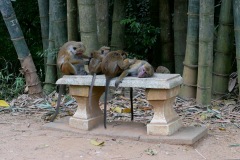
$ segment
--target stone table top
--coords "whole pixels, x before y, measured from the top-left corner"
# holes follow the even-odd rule
[[[182,77],[178,74],[166,74],[154,73],[153,77],[145,78],[129,77],[125,77],[119,87],[131,87],[146,88],[165,89],[169,89],[173,88],[182,84]],[[76,85],[86,86],[90,86],[91,84],[92,79],[92,75],[64,75],[63,77],[57,80],[56,84]],[[104,75],[97,75],[95,81],[94,86],[105,86],[105,82],[106,80]],[[116,78],[113,78],[110,83],[110,86],[115,86],[115,82]]]

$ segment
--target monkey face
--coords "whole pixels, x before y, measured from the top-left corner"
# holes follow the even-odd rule
[[[87,50],[86,49],[85,45],[81,42],[77,42],[73,44],[73,50],[74,50],[76,55],[80,56],[84,54],[83,53]]]
[[[90,58],[96,58],[101,55],[100,54],[98,51],[97,51],[93,51],[92,53],[91,51]]]
[[[144,64],[143,66],[141,66],[138,70],[138,78],[146,78],[151,76],[150,72],[151,73],[153,73],[152,68],[151,66],[150,68],[145,66]]]

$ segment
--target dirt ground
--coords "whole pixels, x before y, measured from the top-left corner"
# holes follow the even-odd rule
[[[75,133],[44,129],[42,127],[45,122],[41,119],[41,115],[16,115],[16,116],[9,114],[0,114],[0,124],[1,128],[0,133],[0,160],[32,160],[30,159],[43,160],[47,159],[56,160],[66,159],[77,160],[81,159],[88,160],[107,160],[111,159],[120,160],[153,160],[157,159],[166,160],[199,160],[206,159],[213,160],[240,159],[240,129],[235,126],[226,126],[226,130],[222,130],[217,126],[208,126],[209,130],[207,136],[192,146],[184,145],[172,145],[160,143],[147,143],[124,139],[114,139],[107,137],[99,137],[80,135]],[[98,139],[98,141],[104,141],[104,146],[95,146],[89,142],[94,139]]]

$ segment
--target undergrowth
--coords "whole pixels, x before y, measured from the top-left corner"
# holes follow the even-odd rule
[[[0,99],[8,101],[11,100],[21,94],[23,94],[25,86],[25,80],[22,74],[16,75],[12,73],[9,72],[10,68],[14,66],[13,65],[5,60],[6,59],[0,58],[1,63],[0,70]]]

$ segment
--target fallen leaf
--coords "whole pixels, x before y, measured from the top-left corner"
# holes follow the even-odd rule
[[[145,151],[147,154],[152,156],[157,154],[157,151],[156,151],[152,149],[149,148],[146,150]]]
[[[35,150],[42,149],[49,147],[50,146],[46,144],[42,144],[44,145],[41,145],[35,148]]]
[[[104,145],[104,141],[99,142],[96,140],[91,140],[91,144],[92,144],[96,146],[100,146]]]
[[[226,131],[226,128],[220,127],[219,126],[219,130],[222,131]]]
[[[122,108],[122,113],[131,113],[131,109],[129,108],[124,108],[123,110]]]
[[[0,107],[9,107],[9,105],[6,101],[2,100],[0,100]]]
[[[114,107],[116,108],[112,108],[112,111],[114,111],[118,113],[122,113],[122,108],[118,107]]]
[[[233,145],[229,145],[229,147],[240,147],[240,144],[231,144]]]

